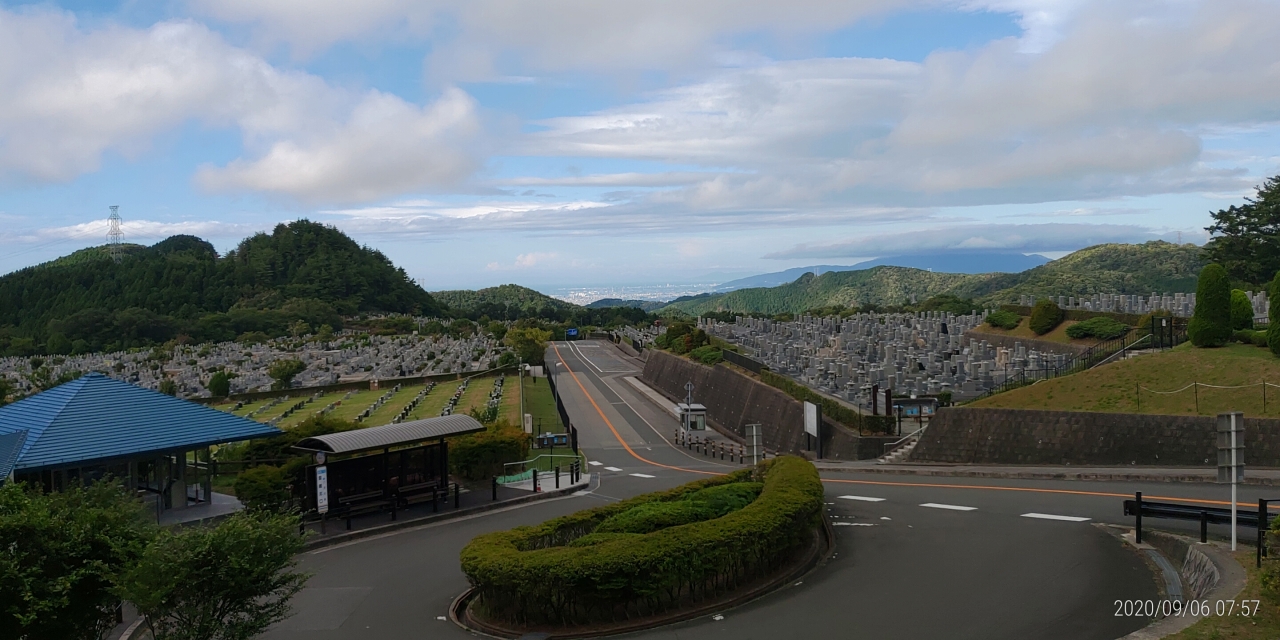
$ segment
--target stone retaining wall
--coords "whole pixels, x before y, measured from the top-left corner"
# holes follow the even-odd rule
[[[1183,416],[981,408],[948,408],[939,410],[909,459],[913,462],[1018,465],[1132,465],[1216,467],[1216,418],[1211,416]],[[1246,466],[1280,467],[1280,420],[1246,418],[1244,454]]]
[[[745,435],[745,425],[757,423],[762,425],[764,435],[762,444],[771,451],[800,454],[807,450],[803,424],[803,405],[782,391],[739,373],[723,365],[705,366],[662,351],[648,350],[650,354],[640,380],[674,401],[682,401],[686,393],[684,387],[687,382],[694,383],[694,401],[707,407],[709,420],[715,428],[742,443]],[[878,457],[882,453],[883,443],[895,438],[863,437],[825,417],[824,457],[828,459],[861,459]]]

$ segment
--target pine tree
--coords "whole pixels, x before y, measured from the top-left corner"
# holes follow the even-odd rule
[[[1231,291],[1227,271],[1220,265],[1212,263],[1203,268],[1200,275],[1197,290],[1195,311],[1188,327],[1188,334],[1191,341],[1196,347],[1218,347],[1226,343],[1231,337]]]

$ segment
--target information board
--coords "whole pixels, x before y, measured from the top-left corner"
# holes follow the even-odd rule
[[[326,513],[329,509],[328,484],[328,479],[327,466],[322,465],[316,467],[315,471],[316,475],[316,489],[317,511],[322,514]]]

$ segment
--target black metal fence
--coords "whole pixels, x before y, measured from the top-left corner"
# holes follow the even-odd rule
[[[767,367],[763,363],[738,353],[726,349],[722,351],[723,360],[758,374]]]

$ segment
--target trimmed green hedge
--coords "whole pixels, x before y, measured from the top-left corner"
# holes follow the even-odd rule
[[[503,423],[488,426],[487,431],[449,439],[448,461],[451,472],[467,479],[476,480],[504,474],[504,463],[515,462],[525,459],[529,451],[530,437],[519,428]]]
[[[1105,340],[1116,338],[1125,335],[1131,329],[1128,325],[1106,317],[1095,317],[1070,326],[1065,330],[1068,337],[1077,339],[1090,337]]]
[[[1042,299],[1034,305],[1029,321],[1029,328],[1037,335],[1043,335],[1051,331],[1064,321],[1065,313],[1057,304],[1047,299]]]
[[[778,570],[809,542],[823,509],[823,488],[814,465],[798,457],[782,456],[744,470],[556,518],[542,524],[477,536],[461,553],[461,566],[477,594],[474,604],[485,618],[521,624],[589,624],[660,613],[711,597]],[[724,516],[663,528],[646,534],[597,532],[603,523],[643,506],[679,502],[711,508],[731,508],[743,499],[743,489],[709,490],[714,487],[763,479],[759,497]]]
[[[1020,315],[1009,311],[1001,310],[990,312],[986,319],[986,323],[991,326],[1003,329],[1010,330],[1015,329],[1020,323],[1022,319]]]

